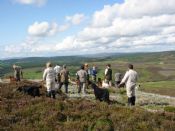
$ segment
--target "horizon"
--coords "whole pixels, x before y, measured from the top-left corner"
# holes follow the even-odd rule
[[[82,57],[83,59],[83,57],[87,58],[85,57],[89,58],[87,57],[92,58],[90,57],[94,58],[105,57],[107,57],[111,55],[111,54],[115,54],[115,55],[120,54],[124,55],[123,54],[129,55],[130,54],[143,54],[158,53],[162,53],[171,52],[175,52],[175,50],[168,50],[166,51],[162,51],[148,52],[118,52],[104,53],[106,52],[100,53],[85,54],[73,55],[64,55],[60,56],[62,55],[48,56],[36,56],[22,57],[13,57],[3,58],[5,59],[0,58],[1,61],[9,60],[18,59],[34,58],[47,58],[62,57]],[[102,55],[100,54],[104,54],[104,56],[98,56],[98,55]],[[97,55],[96,57],[95,56],[93,57],[91,56],[93,55]]]
[[[4,36],[0,38],[0,59],[35,57],[73,56],[106,53],[135,53],[171,51],[175,51],[175,7],[174,9],[175,1],[173,0],[153,0],[155,1],[150,0],[146,1],[142,0],[107,0],[85,1],[77,0],[71,3],[67,0],[59,0],[61,1],[53,0],[52,1],[46,0],[1,0],[0,5],[0,17],[3,18],[0,23],[0,36]]]

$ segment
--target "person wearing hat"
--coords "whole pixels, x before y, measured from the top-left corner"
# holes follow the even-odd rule
[[[46,81],[47,95],[47,96],[51,98],[51,97],[55,99],[55,72],[53,68],[52,69],[52,65],[51,62],[47,62],[49,63],[46,63],[46,69],[44,71],[43,76],[43,80]]]
[[[77,77],[78,82],[79,80],[78,84],[79,82],[78,89],[78,93],[80,93],[82,89],[82,91],[85,96],[86,92],[86,87],[87,77],[87,73],[84,69],[84,65],[81,65],[80,70],[76,73]]]
[[[66,65],[63,65],[63,68],[60,72],[60,81],[59,88],[60,90],[63,84],[64,84],[65,89],[65,93],[68,93],[68,89],[69,77],[69,71],[67,69]]]
[[[14,72],[14,77],[16,81],[21,81],[21,78],[23,78],[23,74],[22,69],[21,67],[14,64],[13,66]]]
[[[131,64],[128,65],[128,70],[125,74],[124,77],[119,85],[119,87],[124,84],[126,85],[126,90],[128,98],[128,105],[131,106],[135,105],[135,99],[136,101],[135,93],[136,81],[137,83],[138,76],[137,72],[133,69],[133,65]]]

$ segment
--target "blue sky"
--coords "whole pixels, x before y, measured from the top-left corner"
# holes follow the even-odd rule
[[[175,0],[161,0],[163,1],[155,0],[146,0],[148,1],[140,0],[75,0],[71,2],[68,0],[0,0],[0,58],[38,56],[74,55],[81,54],[99,53],[106,52],[145,52],[154,51],[175,50],[175,10],[173,5],[175,5]]]

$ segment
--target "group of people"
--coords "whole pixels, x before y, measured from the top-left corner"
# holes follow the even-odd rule
[[[96,66],[94,66],[90,69],[87,63],[83,64],[85,65],[81,65],[80,69],[77,71],[76,76],[76,80],[78,87],[78,93],[82,93],[81,92],[85,95],[86,94],[86,90],[89,84],[93,82],[97,84],[99,88],[105,88],[112,87],[112,72],[111,65],[109,64],[106,65],[106,68],[104,72],[104,80],[102,81],[99,77],[97,81],[97,70]],[[65,93],[68,93],[68,88],[70,76],[70,74],[65,64],[61,67],[62,66],[56,65],[53,69],[53,67],[52,63],[48,62],[47,64],[46,62],[46,67],[43,74],[43,79],[46,83],[47,92],[47,96],[50,97],[55,98],[56,90],[60,90],[64,84],[65,89]],[[116,73],[115,76],[115,83],[116,87],[121,87],[124,85],[126,86],[126,90],[128,99],[128,105],[135,105],[135,99],[136,101],[135,93],[135,89],[138,77],[138,75],[134,68],[132,64],[128,64],[128,69],[125,74],[123,78],[122,77],[121,73]],[[16,81],[20,81],[21,77],[22,75],[23,77],[22,68],[19,66],[13,65],[14,72],[14,76],[16,80]],[[90,81],[90,76],[92,76],[91,80]]]

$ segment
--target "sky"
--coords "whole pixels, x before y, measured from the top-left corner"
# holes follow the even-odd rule
[[[126,52],[151,52],[175,50],[175,0],[100,0],[72,0],[74,1],[66,0],[0,0],[0,59],[16,57],[47,56],[60,56],[102,53],[108,53],[113,52],[117,53]]]

